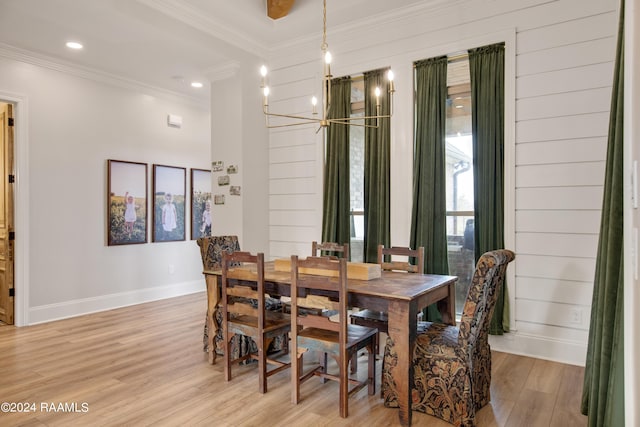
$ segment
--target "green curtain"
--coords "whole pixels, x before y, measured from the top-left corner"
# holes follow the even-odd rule
[[[487,251],[504,248],[504,42],[469,50],[469,59],[471,90],[473,148],[474,194],[475,259],[478,260],[481,255]],[[506,286],[502,286],[490,325],[489,333],[501,335],[509,330],[509,306]]]
[[[364,138],[365,143],[364,152],[364,225],[365,229],[364,240],[364,262],[377,263],[377,245],[382,244],[389,247],[390,241],[390,118],[377,119],[367,119],[364,124],[377,127],[365,127]],[[380,102],[380,115],[389,115],[390,109],[389,83],[385,75],[386,70],[376,70],[364,73],[365,109],[365,116],[369,117],[377,115],[375,88],[379,87],[381,91]]]
[[[588,415],[588,426],[624,426],[624,348],[623,289],[624,285],[623,262],[624,257],[623,242],[623,128],[624,82],[624,0],[622,0],[620,14],[617,50],[612,94],[602,212],[592,303],[588,346],[584,379],[581,410],[583,414]]]
[[[413,182],[413,199],[410,244],[413,249],[422,245],[425,249],[425,273],[440,274],[449,274],[446,222],[446,183],[445,145],[447,84],[447,58],[443,56],[415,62],[415,88],[416,92],[415,111],[415,136]],[[441,321],[441,316],[433,304],[427,309],[426,320]]]
[[[326,136],[326,152],[324,182],[322,238],[324,242],[348,243],[350,239],[350,190],[349,147],[349,124],[331,123],[327,129]],[[328,118],[344,118],[350,116],[351,108],[351,80],[349,76],[332,80],[330,94],[331,101]]]

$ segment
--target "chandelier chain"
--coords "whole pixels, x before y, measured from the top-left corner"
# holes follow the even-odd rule
[[[323,32],[322,43],[321,47],[322,51],[326,51],[328,49],[328,45],[326,41],[326,0],[323,0]]]

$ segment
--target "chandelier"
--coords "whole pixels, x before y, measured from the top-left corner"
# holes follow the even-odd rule
[[[260,69],[261,77],[261,87],[263,95],[263,111],[267,128],[275,128],[313,124],[319,124],[318,131],[332,124],[342,124],[377,128],[380,118],[390,118],[393,113],[394,73],[389,69],[387,73],[390,102],[390,110],[388,115],[381,115],[381,98],[382,92],[380,88],[376,87],[374,92],[376,99],[376,116],[329,118],[329,114],[331,107],[331,81],[333,77],[331,73],[331,64],[332,58],[326,39],[326,0],[323,0],[323,27],[321,48],[323,61],[322,104],[321,114],[319,116],[317,107],[318,101],[316,96],[311,97],[311,114],[306,116],[294,114],[282,114],[271,112],[269,108],[269,96],[270,90],[267,80],[267,68],[263,64]],[[287,123],[271,124],[269,118],[274,117],[292,120]],[[376,119],[376,125],[364,124],[366,119]]]

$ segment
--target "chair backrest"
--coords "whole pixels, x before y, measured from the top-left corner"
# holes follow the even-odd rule
[[[265,317],[264,268],[264,253],[253,255],[248,252],[222,252],[222,275],[221,286],[223,314],[223,318],[227,319],[237,315],[244,315],[253,317],[258,319],[258,329],[264,329]],[[254,289],[249,285],[242,285],[241,280],[248,280],[256,283],[258,288]],[[257,306],[253,305],[252,300],[257,301]]]
[[[325,257],[308,257],[304,259],[300,259],[294,254],[291,259],[291,273],[292,277],[291,292],[291,305],[292,333],[300,327],[311,327],[333,331],[339,333],[339,344],[347,343],[347,302],[348,298],[347,289],[347,268],[346,259],[333,259]],[[333,303],[331,307],[324,306],[337,311],[339,322],[331,321],[329,317],[322,315],[314,315],[305,310],[298,310],[306,307],[302,299],[313,295],[314,291],[321,294],[328,292],[338,295],[338,301]],[[299,275],[302,269],[311,269],[315,270],[314,274]],[[317,270],[327,270],[326,275],[318,275]]]
[[[240,251],[240,247],[237,236],[233,235],[228,236],[211,236],[198,238],[196,241],[200,249],[202,260],[204,270],[218,270],[222,269],[222,252],[229,252]]]
[[[505,248],[484,253],[478,260],[476,268],[462,313],[459,329],[459,341],[462,346],[473,348],[479,339],[487,339],[490,322],[506,273],[507,266],[515,257],[515,253]]]
[[[312,245],[312,250],[311,257],[325,256],[325,255],[342,258],[349,258],[349,243],[341,244],[331,242],[327,242],[319,243],[313,240]]]
[[[424,274],[424,247],[418,247],[417,249],[413,249],[406,247],[393,247],[385,248],[384,245],[378,245],[378,264],[380,264],[382,270],[405,271],[412,273]],[[397,256],[403,257],[402,261],[392,257]],[[415,264],[411,264],[411,258],[415,258]],[[404,260],[406,256],[406,261]]]

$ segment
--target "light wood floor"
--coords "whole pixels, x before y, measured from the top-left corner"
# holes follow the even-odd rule
[[[345,421],[338,416],[337,385],[333,382],[309,381],[302,386],[303,401],[296,406],[290,403],[289,372],[285,371],[270,378],[268,394],[260,395],[253,365],[236,369],[237,377],[229,383],[224,381],[221,363],[209,365],[202,350],[202,336],[206,299],[203,293],[155,302],[34,326],[18,328],[11,326],[0,326],[0,402],[36,404],[35,413],[0,413],[0,426],[141,425],[276,426],[388,426],[398,424],[397,410],[384,407],[379,396],[368,396],[365,388],[350,400],[350,416]],[[477,417],[477,426],[585,426],[586,418],[579,413],[583,368],[508,354],[494,352],[493,360],[492,402],[481,410]],[[451,427],[446,423],[421,413],[413,412],[414,425]],[[74,405],[76,412],[44,411],[40,405]],[[365,358],[361,356],[359,374],[366,375]]]

